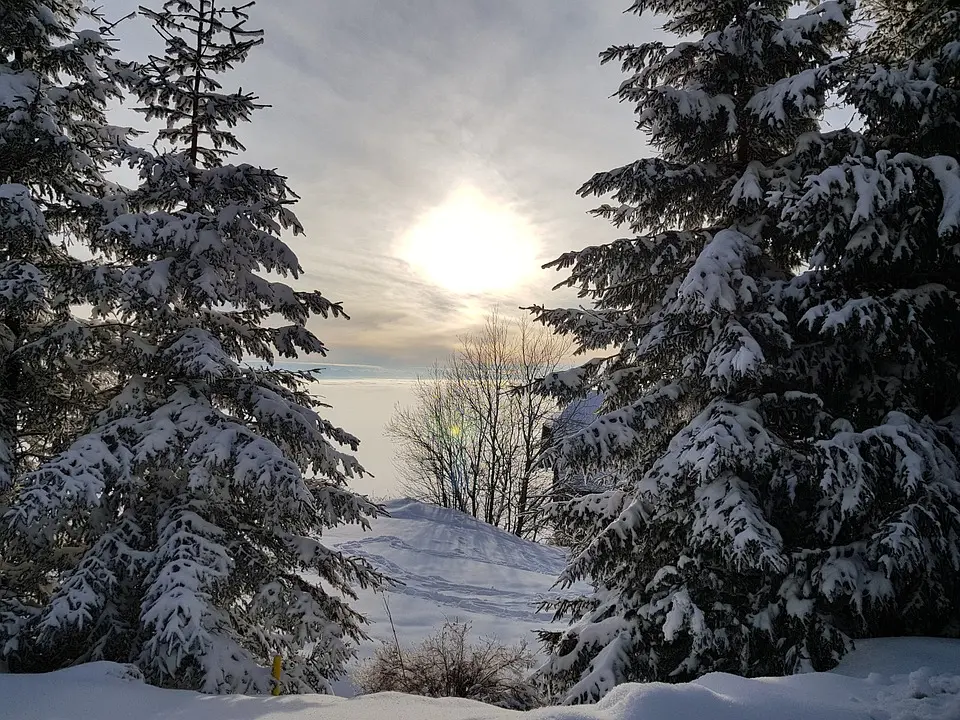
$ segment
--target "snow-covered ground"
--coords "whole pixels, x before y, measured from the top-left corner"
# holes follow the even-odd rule
[[[535,630],[549,624],[550,614],[536,612],[537,602],[551,593],[551,587],[564,564],[563,550],[526,541],[458,512],[407,500],[393,500],[384,504],[391,516],[374,519],[370,533],[355,526],[341,527],[325,535],[324,541],[348,554],[366,557],[380,570],[403,583],[382,594],[362,591],[356,607],[373,621],[367,632],[376,640],[392,641],[392,630],[386,614],[385,597],[401,642],[417,643],[450,618],[471,622],[475,635],[494,636],[509,643],[525,638],[532,645],[537,644]],[[372,645],[360,648],[361,657],[372,654]]]
[[[683,685],[621,685],[596,706],[571,708],[548,708],[525,714],[529,720],[960,720],[960,640],[894,638],[866,641],[833,672],[779,678],[749,679],[714,673]],[[564,560],[561,550],[531,544],[459,514],[403,499],[387,503],[392,517],[375,520],[372,533],[349,527],[328,535],[327,541],[348,553],[364,556],[406,584],[386,593],[401,642],[416,642],[450,617],[471,621],[479,634],[495,635],[508,642],[531,635],[549,619],[533,609],[535,601],[547,593]],[[312,720],[504,720],[517,714],[471,701],[382,694],[350,699],[318,696],[267,698],[202,696],[191,692],[160,690],[145,685],[121,665],[96,663],[42,676],[0,674],[0,720]],[[381,596],[363,592],[358,606],[374,620],[369,633],[376,639],[392,638]],[[360,650],[369,656],[372,645]]]
[[[531,720],[957,720],[960,716],[960,641],[917,639],[890,639],[865,642],[836,672],[750,680],[722,674],[710,674],[693,683],[678,685],[653,684],[620,686],[594,707],[547,708],[524,714]],[[184,691],[157,690],[125,675],[123,666],[99,662],[43,676],[0,675],[0,716],[5,720],[265,720],[505,720],[518,714],[470,701],[450,699],[436,700],[386,693],[351,699],[316,696],[295,696],[275,698],[211,697]]]

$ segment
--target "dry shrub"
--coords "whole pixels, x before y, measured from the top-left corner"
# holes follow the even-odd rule
[[[469,641],[470,624],[455,620],[445,622],[441,629],[416,646],[404,649],[397,644],[385,643],[379,648],[374,658],[367,662],[355,673],[354,680],[363,693],[392,691],[431,697],[456,697],[472,699],[501,707],[520,710],[530,709],[540,704],[536,690],[526,679],[534,664],[534,656],[525,642],[507,646],[494,638],[480,638],[474,643]]]

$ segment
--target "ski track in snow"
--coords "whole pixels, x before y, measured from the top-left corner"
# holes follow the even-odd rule
[[[467,560],[474,563],[502,566],[538,573],[551,572],[559,573],[563,566],[562,560],[556,563],[551,562],[551,558],[536,557],[535,555],[521,556],[512,561],[504,559],[498,561],[478,556],[474,553],[468,554],[462,547],[452,547],[448,551],[426,550],[416,547],[399,537],[384,535],[380,535],[363,540],[346,542],[338,545],[344,551],[354,551],[360,554],[366,554],[366,548],[370,545],[375,544],[386,543],[396,550],[409,550],[443,559]],[[546,551],[551,548],[541,548]]]
[[[379,538],[372,543],[350,542],[336,546],[345,553],[365,558],[377,568],[402,584],[391,588],[388,592],[432,601],[440,605],[469,612],[500,617],[507,617],[535,623],[549,621],[549,614],[533,612],[533,605],[546,595],[533,596],[526,592],[516,592],[493,587],[485,587],[475,584],[467,585],[450,582],[438,575],[423,575],[409,572],[380,554],[370,551],[369,546],[386,539],[393,549],[415,550],[398,538]],[[452,557],[441,553],[427,553],[445,560]]]
[[[565,550],[523,540],[458,512],[404,499],[386,503],[389,516],[373,519],[371,531],[365,532],[355,526],[337,528],[323,536],[325,542],[348,555],[362,557],[398,583],[385,592],[401,642],[417,642],[449,618],[471,621],[476,635],[494,635],[508,642],[532,638],[532,632],[549,624],[551,614],[537,611],[538,603],[559,593],[551,588],[565,564]],[[381,594],[361,591],[357,607],[373,621],[367,632],[376,640],[392,640],[392,631]],[[369,655],[370,647],[361,649],[361,656]]]

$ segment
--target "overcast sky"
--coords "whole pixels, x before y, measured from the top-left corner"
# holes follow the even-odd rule
[[[618,67],[599,67],[598,53],[609,45],[651,39],[659,21],[622,14],[628,0],[260,0],[252,11],[252,25],[264,27],[267,39],[242,68],[224,80],[225,88],[244,87],[272,105],[239,133],[249,150],[243,159],[280,170],[302,198],[297,210],[308,234],[292,242],[305,270],[301,283],[343,303],[351,321],[317,321],[311,326],[331,349],[328,362],[396,367],[427,365],[454,345],[456,337],[492,305],[568,304],[572,295],[549,291],[561,276],[535,267],[562,252],[615,238],[616,230],[585,213],[596,203],[576,197],[575,190],[593,173],[630,162],[647,153],[641,134],[634,129],[632,110],[610,98],[621,80]],[[404,253],[404,244],[427,218],[434,217],[433,229],[453,226],[444,243],[479,245],[476,218],[458,231],[450,216],[459,213],[456,197],[480,198],[479,206],[513,219],[530,251],[514,258],[510,286],[486,292],[450,287]],[[124,55],[136,57],[155,44],[150,29],[139,20],[122,29]],[[135,9],[134,0],[106,0],[104,10],[114,16]],[[487,263],[470,263],[488,275]]]

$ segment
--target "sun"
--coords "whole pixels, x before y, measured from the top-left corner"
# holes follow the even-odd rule
[[[538,257],[539,243],[534,225],[504,204],[495,202],[473,186],[465,185],[452,191],[442,203],[428,211],[399,239],[399,255],[419,274],[430,282],[453,292],[475,294],[503,291],[518,287],[539,269]]]

